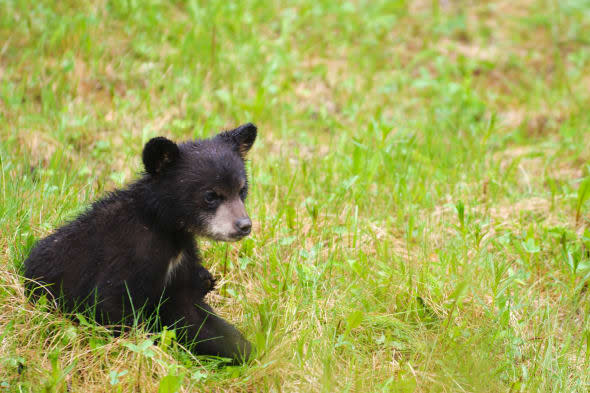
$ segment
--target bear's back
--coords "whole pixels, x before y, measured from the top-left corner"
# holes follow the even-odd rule
[[[157,230],[149,225],[136,208],[131,197],[124,191],[118,191],[94,203],[89,210],[38,242],[25,262],[25,276],[28,280],[26,286],[29,292],[40,285],[46,285],[51,295],[64,298],[76,303],[85,302],[96,290],[101,299],[123,296],[127,285],[132,285],[134,294],[142,301],[151,296],[151,291],[161,291],[162,285],[155,282],[165,275],[166,263],[175,253],[174,247]]]

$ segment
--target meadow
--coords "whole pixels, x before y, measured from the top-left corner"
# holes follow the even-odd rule
[[[590,4],[589,0],[466,1],[462,0],[269,1],[125,0],[0,0],[0,392],[588,392],[590,383]],[[235,324],[257,347],[256,359],[243,366],[227,366],[220,360],[192,356],[176,344],[171,334],[149,335],[141,326],[118,338],[81,316],[63,316],[46,304],[30,305],[24,296],[21,267],[35,241],[84,210],[94,199],[139,177],[143,144],[157,134],[177,140],[206,137],[251,120],[260,132],[249,158],[251,189],[247,206],[254,223],[252,236],[236,244],[200,241],[206,266],[219,278],[219,290],[208,298],[217,311]]]

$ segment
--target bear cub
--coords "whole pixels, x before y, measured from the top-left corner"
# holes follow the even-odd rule
[[[209,271],[202,266],[195,236],[224,241],[236,241],[250,234],[252,224],[244,205],[249,189],[244,163],[245,157],[256,139],[257,127],[249,123],[211,138],[177,144],[163,137],[153,138],[145,145],[142,156],[145,172],[139,180],[95,202],[86,212],[37,243],[25,262],[26,292],[34,300],[44,293],[68,313],[91,309],[96,322],[105,325],[128,326],[135,320],[151,321],[152,330],[162,325],[176,329],[178,341],[197,354],[227,357],[237,362],[247,360],[251,352],[251,345],[233,325],[216,315],[203,298],[213,289],[215,281]]]

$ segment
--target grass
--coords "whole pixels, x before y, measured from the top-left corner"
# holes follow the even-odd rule
[[[19,392],[180,391],[371,392],[584,392],[590,390],[590,185],[590,2],[586,0],[544,0],[475,2],[380,0],[371,1],[221,2],[145,0],[53,1],[2,0],[0,12],[0,390]],[[208,135],[249,120],[259,125],[259,138],[251,153],[249,211],[255,222],[253,236],[235,245],[201,241],[206,266],[221,278],[221,289],[209,299],[218,311],[237,325],[260,351],[252,365],[220,368],[218,362],[192,357],[176,345],[168,332],[158,341],[140,329],[118,338],[81,318],[75,322],[44,307],[26,304],[19,270],[34,242],[83,210],[92,200],[138,176],[142,144],[157,134],[180,140]]]

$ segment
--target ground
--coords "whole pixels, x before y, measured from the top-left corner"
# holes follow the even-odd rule
[[[522,391],[582,392],[590,389],[590,127],[590,4],[589,0],[465,1],[376,1],[220,2],[147,0],[5,1],[0,4],[0,391],[95,392],[253,391],[296,392],[491,392]],[[157,134],[178,140],[206,136],[251,120],[259,126],[259,138],[250,155],[251,191],[247,205],[254,222],[253,236],[237,244],[201,242],[206,266],[222,279],[210,301],[260,349],[256,361],[243,367],[220,367],[218,362],[193,358],[176,345],[169,332],[159,339],[138,329],[117,339],[81,317],[72,319],[52,313],[48,307],[26,304],[19,268],[35,241],[83,210],[92,200],[138,176],[142,144]]]

